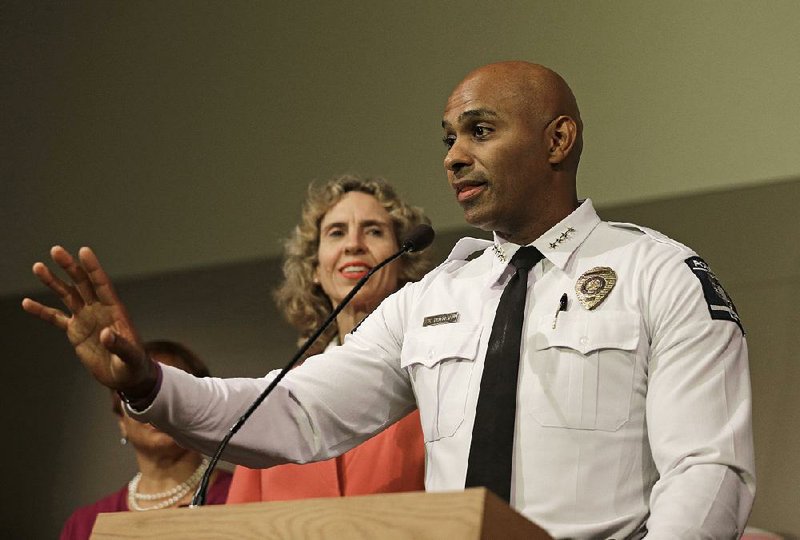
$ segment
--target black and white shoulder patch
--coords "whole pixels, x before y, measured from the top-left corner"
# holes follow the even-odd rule
[[[738,325],[743,334],[746,333],[744,329],[734,303],[712,271],[707,263],[700,256],[694,256],[684,260],[690,269],[700,281],[709,312],[712,319],[732,321]]]

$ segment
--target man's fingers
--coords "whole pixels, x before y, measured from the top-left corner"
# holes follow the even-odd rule
[[[127,364],[135,369],[144,364],[143,360],[146,360],[146,354],[143,348],[138,344],[131,341],[115,332],[110,328],[104,328],[100,334],[100,339],[103,346],[112,353],[116,355]]]
[[[118,303],[117,295],[111,282],[92,249],[88,247],[81,247],[78,253],[79,258],[86,273],[92,284],[94,293],[103,304],[108,305]]]
[[[92,304],[97,298],[92,284],[86,272],[65,249],[59,246],[54,246],[51,250],[51,257],[60,265],[73,281],[75,288],[85,304]]]
[[[62,330],[66,330],[69,319],[64,313],[59,310],[45,306],[38,302],[28,298],[22,300],[22,307],[26,312],[54,325]]]
[[[64,305],[73,313],[79,311],[83,305],[83,301],[81,297],[75,289],[64,282],[54,274],[50,270],[45,264],[38,262],[33,265],[32,270],[35,276],[48,288],[58,295]]]

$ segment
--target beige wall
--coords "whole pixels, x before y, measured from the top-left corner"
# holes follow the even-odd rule
[[[800,3],[793,0],[752,1],[546,1],[260,2],[38,2],[5,3],[0,21],[0,58],[6,78],[0,88],[4,138],[0,158],[0,228],[13,243],[0,264],[0,295],[32,286],[25,269],[55,242],[95,245],[115,275],[131,276],[278,255],[280,239],[291,227],[307,181],[347,171],[387,175],[415,200],[425,204],[439,230],[461,227],[462,217],[442,174],[439,118],[448,92],[469,69],[486,62],[514,58],[539,61],[560,70],[575,88],[586,124],[586,146],[580,186],[601,204],[622,204],[702,190],[768,182],[800,173],[800,112],[795,97],[800,67]]]

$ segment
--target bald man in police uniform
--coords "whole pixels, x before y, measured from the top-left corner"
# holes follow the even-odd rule
[[[292,370],[233,441],[226,458],[253,467],[324,459],[345,452],[419,406],[427,453],[426,490],[458,490],[465,485],[476,410],[492,324],[502,291],[514,272],[508,263],[521,246],[535,246],[544,257],[528,274],[515,416],[510,504],[558,538],[735,538],[742,533],[752,504],[755,487],[748,364],[744,332],[735,307],[706,263],[692,250],[656,232],[634,224],[601,222],[589,199],[579,200],[575,191],[583,128],[576,100],[561,76],[542,66],[519,61],[487,65],[469,73],[448,98],[442,121],[448,180],[469,224],[494,233],[493,241],[462,238],[442,266],[388,298],[343,345]],[[157,425],[185,445],[210,453],[239,414],[275,376],[260,379],[200,380],[148,360],[131,322],[93,252],[83,247],[77,260],[57,246],[51,258],[70,275],[70,283],[57,279],[43,263],[34,264],[34,273],[61,297],[69,313],[25,299],[23,308],[66,331],[80,359],[101,383],[124,394],[131,416]]]

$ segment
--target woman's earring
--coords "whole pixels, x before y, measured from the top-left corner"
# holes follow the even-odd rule
[[[127,436],[124,436],[120,438],[120,443],[122,446],[126,446],[128,444],[128,440]]]

